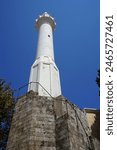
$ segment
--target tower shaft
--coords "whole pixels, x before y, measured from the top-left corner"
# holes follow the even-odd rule
[[[56,24],[54,20],[51,16],[46,13],[43,14],[43,15],[39,17],[36,21],[36,27],[39,33],[37,48],[37,52],[36,59],[31,68],[31,72],[30,75],[28,91],[32,90],[35,92],[39,92],[37,93],[41,96],[49,96],[56,97],[60,95],[61,95],[61,89],[60,82],[59,71],[54,61],[54,54],[53,37],[53,33]]]
[[[46,56],[51,57],[52,60],[54,60],[54,55],[53,40],[53,34],[51,25],[47,23],[43,23],[40,27],[39,32],[38,44],[37,49],[37,54],[36,58],[43,56]]]

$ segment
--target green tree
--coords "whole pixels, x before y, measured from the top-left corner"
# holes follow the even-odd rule
[[[13,93],[13,91],[9,85],[10,84],[8,84],[2,79],[0,79],[0,150],[4,150],[6,147],[6,145],[7,141],[10,128],[12,118],[14,106],[15,102],[14,104]]]
[[[98,76],[96,78],[96,82],[99,88],[100,88],[100,69],[98,69],[97,73],[98,71]],[[99,96],[100,94],[100,89],[99,91]]]

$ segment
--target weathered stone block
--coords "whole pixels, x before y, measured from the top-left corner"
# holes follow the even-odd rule
[[[80,109],[62,96],[56,97],[58,98],[44,97],[39,96],[34,92],[30,92],[20,98],[16,104],[15,108],[15,112],[13,117],[7,145],[7,150],[99,150],[99,140],[96,135],[93,130],[92,131],[88,121],[86,111]],[[96,122],[96,126],[92,124],[93,129],[95,128],[95,133],[97,128],[98,132],[99,131],[98,129],[99,125],[99,118],[98,116],[98,121]]]

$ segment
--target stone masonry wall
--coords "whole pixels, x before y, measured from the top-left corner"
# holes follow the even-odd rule
[[[30,92],[20,98],[16,104],[15,108],[15,112],[13,117],[7,146],[7,150],[99,150],[99,148],[95,147],[95,142],[92,138],[91,132],[87,122],[86,112],[80,109],[62,96],[56,97],[58,98],[44,97],[38,96],[35,92]]]
[[[13,118],[9,136],[7,147],[7,150],[54,150],[56,149],[55,132],[55,120],[54,115],[53,102],[51,98],[47,97],[40,97],[38,96],[34,93],[28,93],[28,94],[20,98],[16,105],[15,110],[14,116]]]
[[[92,149],[93,150],[94,148],[91,141],[89,137],[90,137],[90,133],[89,128],[87,122],[85,113],[77,107],[71,103],[66,99],[63,97],[61,96],[57,98],[55,102],[56,126],[56,139],[57,145],[56,143],[57,149],[58,150],[88,150]],[[65,146],[66,144],[66,148]],[[68,149],[67,147],[68,145]],[[59,106],[61,107],[58,107]]]
[[[98,150],[100,146],[100,141],[99,143],[100,139],[100,111],[98,110],[93,109],[95,110],[92,109],[85,109],[87,119],[88,125],[90,129],[92,138],[93,138],[93,142],[94,144],[95,150]]]

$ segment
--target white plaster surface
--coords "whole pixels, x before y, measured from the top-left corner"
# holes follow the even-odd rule
[[[54,56],[53,37],[53,32],[55,27],[55,23],[53,18],[46,13],[43,14],[43,15],[39,17],[36,21],[36,26],[39,32],[39,36],[38,40],[37,51],[36,59],[31,68],[30,77],[29,83],[30,83],[29,88],[28,86],[28,91],[32,90],[36,92],[41,96],[50,96],[56,97],[60,95],[61,95],[61,87],[60,82],[59,71],[54,61]],[[43,88],[38,84],[39,82],[43,87]],[[38,83],[32,83],[30,82],[36,82]]]
[[[54,61],[54,53],[53,42],[53,38],[52,29],[51,25],[47,23],[43,23],[40,27],[39,34],[38,42],[37,51],[37,56],[36,56],[37,58],[41,56],[48,56],[52,58]]]

